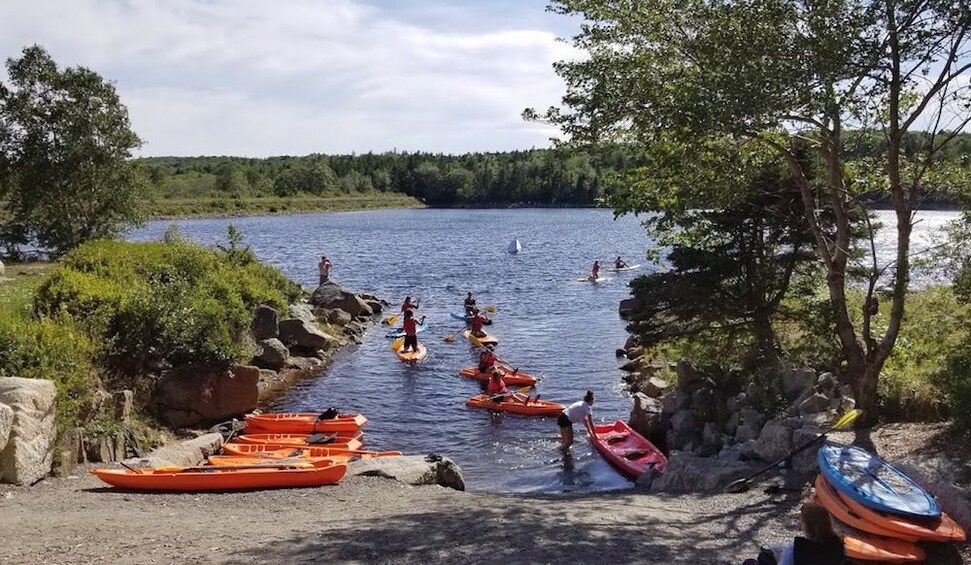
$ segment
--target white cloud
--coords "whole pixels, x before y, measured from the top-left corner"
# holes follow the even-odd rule
[[[545,107],[558,101],[564,88],[550,67],[555,60],[575,56],[569,45],[556,41],[552,23],[543,30],[532,12],[530,28],[509,28],[509,13],[491,22],[484,18],[477,27],[449,25],[438,13],[434,26],[404,21],[394,13],[353,0],[291,0],[281,3],[258,0],[42,0],[0,3],[0,21],[4,22],[0,53],[14,57],[25,44],[42,43],[61,65],[84,64],[113,80],[130,109],[134,128],[148,142],[142,153],[154,155],[233,154],[253,156],[399,149],[454,152],[546,146],[553,129],[520,121],[519,114],[524,106]],[[425,1],[419,6],[432,10],[435,4]],[[522,9],[542,10],[539,3]]]

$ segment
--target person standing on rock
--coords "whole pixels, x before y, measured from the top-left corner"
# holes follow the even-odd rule
[[[332,264],[326,256],[322,256],[321,260],[318,265],[319,271],[319,286],[329,282],[329,276]]]
[[[582,400],[574,403],[565,408],[558,418],[557,423],[560,429],[562,449],[567,450],[573,444],[574,436],[573,425],[576,423],[583,423],[589,434],[594,434],[594,427],[592,417],[592,405],[594,402],[594,392],[588,390]]]

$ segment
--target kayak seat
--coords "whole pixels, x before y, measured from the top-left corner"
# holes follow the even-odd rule
[[[638,449],[633,449],[624,453],[623,456],[627,459],[635,459],[647,455],[649,451]]]
[[[608,443],[612,444],[617,443],[626,439],[629,437],[629,433],[618,433],[614,433],[608,434],[604,436],[604,440]]]

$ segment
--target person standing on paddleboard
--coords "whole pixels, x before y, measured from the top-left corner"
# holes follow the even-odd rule
[[[411,350],[416,352],[418,351],[417,326],[424,323],[425,317],[423,316],[421,320],[417,321],[414,317],[413,311],[409,309],[404,312],[404,319],[403,326],[405,333],[404,341],[401,352],[406,352],[410,346]]]
[[[473,296],[473,294],[469,291],[467,297],[464,302],[465,313],[467,317],[471,318],[475,314],[473,312],[476,308],[476,301]]]
[[[564,450],[569,449],[573,442],[574,438],[573,424],[578,423],[583,423],[589,433],[593,435],[592,405],[594,402],[594,392],[588,390],[582,400],[574,403],[565,408],[558,418],[557,423],[559,427],[561,436],[561,445]]]
[[[329,281],[329,276],[332,264],[326,256],[322,256],[320,261],[318,265],[319,271],[319,286],[324,284]]]
[[[413,304],[411,301],[411,297],[407,295],[401,307],[401,312],[406,313],[409,311],[419,308],[420,304],[420,300],[416,300]]]
[[[595,261],[592,267],[591,276],[591,280],[597,280],[599,277],[600,272],[601,268],[599,264],[599,261]]]

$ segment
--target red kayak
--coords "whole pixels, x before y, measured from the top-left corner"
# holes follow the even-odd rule
[[[590,440],[594,447],[616,468],[630,478],[635,479],[652,468],[662,472],[667,468],[667,458],[648,440],[634,431],[624,421],[618,421],[613,424],[595,425],[595,434],[590,436]]]
[[[276,433],[299,434],[343,432],[357,431],[368,422],[362,414],[341,414],[334,418],[326,419],[320,419],[321,414],[313,413],[264,413],[245,415],[247,433]]]
[[[499,368],[502,373],[502,377],[506,384],[510,386],[535,386],[538,381],[537,378],[531,375],[519,372],[514,373],[513,371],[507,368]],[[491,376],[491,373],[480,373],[477,366],[463,368],[458,374],[464,377],[476,380],[480,382],[488,382]]]

